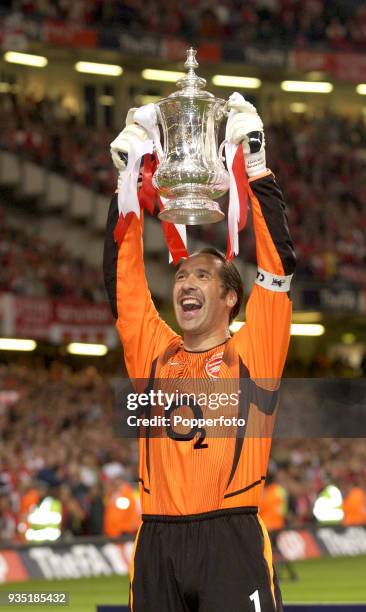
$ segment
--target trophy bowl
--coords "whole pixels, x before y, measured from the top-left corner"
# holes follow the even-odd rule
[[[158,120],[162,127],[164,143],[163,154],[153,178],[153,184],[162,200],[165,209],[158,214],[161,220],[176,223],[192,225],[214,223],[223,219],[224,215],[215,199],[225,194],[229,188],[229,175],[224,166],[218,146],[218,132],[220,124],[225,115],[226,101],[217,98],[210,93],[202,90],[207,82],[195,74],[194,70],[198,65],[195,59],[195,51],[191,48],[187,53],[187,60],[185,65],[188,69],[188,74],[176,83],[181,89],[156,104]]]

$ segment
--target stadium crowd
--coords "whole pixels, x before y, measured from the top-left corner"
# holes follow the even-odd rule
[[[109,148],[113,133],[106,129],[97,129],[86,126],[77,121],[77,117],[70,111],[61,99],[51,99],[46,96],[40,99],[36,99],[30,96],[22,99],[16,95],[3,93],[0,97],[0,147],[21,154],[35,162],[43,165],[52,170],[66,174],[69,178],[80,182],[87,187],[95,189],[103,193],[113,193],[115,186],[115,173],[110,159]]]
[[[109,2],[98,0],[4,0],[1,4],[3,16],[11,15],[11,19],[20,21],[25,18],[60,20],[75,25],[125,28],[136,33],[147,33],[179,36],[188,39],[227,39],[241,41],[245,44],[253,43],[286,46],[326,45],[338,49],[360,48],[364,49],[366,45],[366,3],[361,0],[249,0],[243,3],[238,0],[222,0],[218,2],[211,0],[190,0],[182,5],[177,1],[165,4],[162,12],[158,0],[116,0]]]
[[[363,503],[354,510],[362,516],[362,523],[366,523],[366,474],[365,467],[366,451],[363,439],[321,438],[291,439],[274,441],[270,464],[270,474],[267,481],[262,508],[263,517],[269,529],[290,526],[298,527],[316,523],[313,513],[315,502],[328,485],[335,485],[341,492],[345,501],[348,497],[353,488],[360,488],[363,493]],[[266,496],[272,484],[283,489],[284,505],[276,508],[275,504],[269,505],[267,519]],[[345,525],[349,522],[348,512],[343,521]],[[271,519],[279,522],[271,525]]]
[[[80,258],[73,258],[62,244],[52,244],[40,238],[32,229],[27,231],[22,227],[11,223],[4,207],[0,206],[0,292],[9,292],[20,296],[48,297],[58,299],[69,299],[80,302],[101,303],[106,300],[106,296],[101,272],[95,269]]]
[[[91,367],[75,374],[66,367],[56,363],[49,369],[11,365],[0,367],[0,429],[3,442],[0,449],[0,540],[8,539],[13,540],[22,539],[27,528],[33,525],[29,513],[46,495],[62,503],[62,530],[64,535],[97,534],[104,533],[115,535],[113,527],[116,516],[109,516],[110,508],[114,506],[114,497],[122,488],[127,491],[121,496],[128,499],[134,515],[123,516],[122,531],[134,531],[138,518],[137,503],[128,482],[136,477],[137,445],[115,437],[113,426],[115,419],[112,386]]]
[[[40,363],[31,365],[0,364],[0,432],[2,440],[0,451],[0,541],[23,541],[28,527],[35,527],[31,512],[46,497],[52,497],[60,507],[62,537],[105,534],[111,536],[135,530],[139,520],[139,509],[132,485],[136,485],[138,469],[137,441],[117,436],[115,430],[117,414],[114,408],[113,380],[99,374],[93,366],[75,372],[63,363],[53,362],[47,369]],[[363,439],[312,439],[303,440],[293,439],[274,440],[270,470],[273,480],[285,490],[286,500],[283,522],[289,525],[301,525],[313,522],[313,504],[318,494],[329,483],[337,485],[346,496],[350,488],[359,484],[364,491],[366,456],[366,448]]]
[[[349,281],[360,286],[366,286],[366,213],[364,204],[366,200],[366,124],[362,116],[358,119],[339,116],[329,112],[315,118],[286,116],[268,121],[266,136],[268,144],[268,164],[278,177],[289,205],[289,220],[298,256],[298,279],[340,280]],[[22,100],[15,95],[3,94],[0,98],[0,148],[16,152],[105,194],[113,193],[116,180],[109,153],[109,144],[115,134],[106,129],[99,130],[81,125],[75,116],[65,109],[61,100],[27,98]],[[225,249],[226,224],[191,228],[192,234],[209,242],[214,241]],[[241,235],[241,252],[247,261],[254,261],[254,244],[252,232],[244,231]],[[95,272],[95,292],[88,283],[89,294],[96,292],[100,300],[100,279]],[[75,292],[82,291],[84,284],[78,282],[80,275],[76,269]],[[13,234],[12,239],[15,248],[19,239]],[[64,257],[56,256],[60,263]],[[19,241],[25,238],[20,234]]]

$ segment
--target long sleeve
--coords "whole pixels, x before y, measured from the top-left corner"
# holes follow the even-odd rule
[[[293,244],[290,237],[282,192],[278,186],[272,173],[269,173],[258,179],[251,179],[250,185],[254,198],[252,196],[253,222],[256,241],[257,263],[260,268],[275,275],[288,276],[294,273],[296,262]]]
[[[281,377],[289,345],[292,306],[288,294],[291,278],[295,268],[296,260],[292,242],[289,233],[283,197],[272,173],[268,173],[251,181],[253,225],[255,234],[258,270],[257,277],[246,307],[246,323],[234,337],[234,342],[250,372],[251,378],[276,380]]]
[[[113,315],[116,319],[118,318],[116,294],[116,279],[118,255],[118,246],[114,239],[114,229],[118,220],[118,213],[117,194],[114,194],[111,201],[108,213],[105,235],[104,241],[103,264],[103,268],[104,282]]]
[[[124,349],[124,353],[127,370],[131,378],[149,378],[154,360],[172,343],[180,339],[159,316],[153,303],[146,279],[143,256],[142,230],[140,220],[133,216],[120,247],[114,242],[113,233],[118,217],[117,202],[116,194],[112,200],[108,217],[103,261],[105,284],[113,312],[117,320],[116,326]]]

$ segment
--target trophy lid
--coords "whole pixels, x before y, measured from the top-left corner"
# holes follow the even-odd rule
[[[168,100],[172,98],[184,97],[214,100],[215,96],[210,92],[203,90],[206,84],[206,80],[196,75],[195,70],[199,65],[196,58],[197,51],[191,47],[191,48],[187,50],[187,58],[184,65],[187,70],[187,74],[176,82],[176,85],[181,89],[171,94],[163,100]]]

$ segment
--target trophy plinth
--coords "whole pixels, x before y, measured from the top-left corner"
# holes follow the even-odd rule
[[[225,216],[221,210],[219,204],[213,200],[206,198],[194,198],[190,195],[186,198],[179,198],[167,203],[164,210],[159,213],[160,220],[178,224],[195,225],[215,223],[222,220]]]
[[[213,223],[223,219],[224,215],[215,199],[226,193],[229,188],[229,176],[218,153],[218,131],[220,123],[225,115],[226,102],[203,90],[206,81],[195,74],[194,70],[198,65],[195,58],[196,51],[191,49],[187,51],[186,68],[189,70],[187,74],[176,83],[180,89],[156,104],[157,114],[162,127],[164,138],[164,153],[153,178],[153,184],[164,201],[164,210],[159,214],[159,218],[165,221],[191,225]]]

